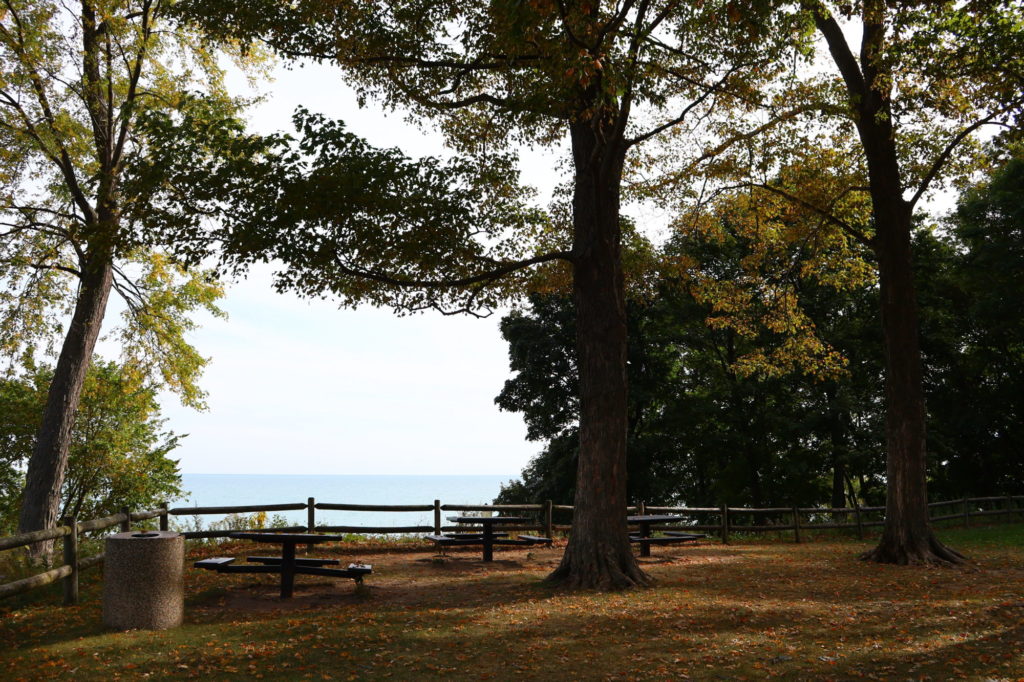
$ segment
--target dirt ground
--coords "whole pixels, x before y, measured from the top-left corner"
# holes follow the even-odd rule
[[[196,613],[211,615],[220,612],[255,613],[278,612],[282,613],[371,602],[391,606],[423,603],[425,593],[436,591],[440,594],[465,593],[472,590],[472,579],[508,572],[545,574],[554,570],[561,558],[564,540],[550,548],[496,548],[494,562],[482,562],[480,547],[446,549],[441,553],[430,549],[428,545],[400,547],[369,547],[356,554],[336,546],[329,548],[318,547],[307,556],[322,556],[341,559],[343,567],[347,563],[370,564],[375,569],[360,586],[350,579],[335,579],[304,575],[296,576],[293,598],[281,600],[279,577],[273,574],[218,575],[230,579],[230,584],[196,607]],[[667,558],[639,559],[644,564],[666,563]],[[245,552],[236,552],[239,564],[244,562]]]

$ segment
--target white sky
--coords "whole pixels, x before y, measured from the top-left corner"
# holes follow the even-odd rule
[[[271,267],[254,270],[247,280],[231,287],[223,304],[229,320],[205,319],[192,340],[201,353],[212,358],[201,384],[209,393],[209,411],[199,413],[180,406],[172,395],[162,399],[168,429],[189,434],[175,454],[184,473],[420,474],[488,474],[517,475],[540,446],[525,441],[525,428],[518,414],[501,413],[493,401],[509,376],[507,350],[498,330],[501,313],[485,320],[428,313],[399,318],[386,309],[341,310],[331,301],[306,301],[271,290]],[[381,146],[398,146],[411,156],[444,153],[440,137],[403,122],[401,113],[384,116],[379,108],[358,109],[354,96],[331,68],[308,65],[300,69],[278,69],[275,82],[261,87],[273,96],[250,113],[252,128],[261,132],[292,129],[290,117],[297,105],[346,121],[350,130]],[[523,174],[546,194],[555,179],[556,156],[531,155]],[[245,93],[243,78],[232,78],[233,92]],[[114,309],[108,311],[108,327],[114,322]]]

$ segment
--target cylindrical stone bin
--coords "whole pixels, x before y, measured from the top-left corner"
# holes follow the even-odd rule
[[[105,549],[103,595],[103,622],[105,626],[121,630],[136,629],[165,629],[179,626],[182,622],[184,610],[183,579],[184,553],[184,537],[179,533],[167,531],[122,532],[106,538]]]

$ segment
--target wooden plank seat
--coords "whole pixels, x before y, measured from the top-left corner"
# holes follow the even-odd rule
[[[193,565],[196,568],[211,570],[219,570],[235,561],[235,557],[215,557],[196,561]]]
[[[336,559],[310,558],[296,558],[294,563],[298,566],[313,566],[336,565],[340,565],[340,560]],[[270,565],[280,565],[282,558],[280,557],[251,556],[246,558],[246,562],[258,563]]]
[[[444,534],[439,535],[430,535],[424,536],[424,539],[432,541],[437,545],[477,545],[483,542],[482,536],[476,537],[455,537]]]
[[[530,539],[520,536],[517,538],[497,539],[492,543],[495,545],[510,546],[529,546],[541,543],[537,540]],[[546,538],[544,541],[547,542]]]
[[[474,534],[455,536],[448,534],[428,535],[423,538],[432,541],[439,546],[449,546],[478,545],[483,544],[483,536]],[[515,546],[522,546],[538,544],[549,544],[553,541],[547,537],[528,535],[520,535],[516,538],[509,538],[507,533],[503,533],[499,537],[497,533],[492,541],[492,545]]]
[[[350,564],[347,568],[343,569],[311,566],[296,566],[296,573],[304,575],[314,575],[341,578],[350,578],[361,584],[363,576],[372,573],[372,566],[368,565]],[[245,567],[250,569],[257,568],[278,568],[269,566],[257,566],[253,567]]]
[[[663,534],[667,536],[680,538],[688,540],[695,539],[699,539],[706,538],[707,534],[699,533],[701,534],[678,531],[664,531]]]
[[[521,540],[525,540],[532,544],[546,544],[550,545],[552,542],[552,538],[542,536],[526,535],[522,535],[522,534],[517,537]]]
[[[326,568],[323,564],[340,564],[340,561],[331,559],[295,559],[294,573],[305,575],[314,575],[339,578],[350,578],[361,584],[364,576],[372,573],[372,565],[351,563],[346,569]],[[268,560],[257,565],[249,565],[243,564],[231,565],[236,560],[232,557],[215,557],[194,562],[193,567],[202,569],[215,570],[219,573],[282,573],[281,557],[249,557],[248,560],[259,559]]]
[[[676,535],[669,535],[654,537],[640,537],[630,536],[630,542],[642,545],[656,545],[673,544],[685,542],[691,542],[706,537],[705,535],[680,533]]]

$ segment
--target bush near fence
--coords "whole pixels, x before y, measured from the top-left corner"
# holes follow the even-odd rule
[[[0,585],[0,598],[16,595],[63,580],[64,604],[78,603],[78,576],[80,571],[102,564],[105,556],[101,553],[86,557],[80,556],[80,540],[83,534],[101,532],[118,525],[120,533],[130,531],[133,523],[158,519],[160,530],[169,530],[169,516],[193,516],[307,510],[307,525],[299,526],[247,529],[284,532],[320,532],[366,534],[442,533],[458,530],[458,526],[442,525],[442,512],[513,512],[538,514],[539,523],[502,527],[512,532],[541,531],[551,538],[555,532],[571,532],[571,524],[554,524],[555,514],[572,514],[572,505],[555,505],[550,500],[542,504],[506,505],[472,505],[442,504],[438,499],[431,505],[383,505],[319,503],[311,497],[304,503],[170,508],[165,504],[159,509],[137,512],[124,508],[118,514],[86,521],[69,518],[53,528],[0,538],[0,552],[41,542],[61,539],[63,543],[62,565],[32,576]],[[626,509],[628,514],[677,513],[690,523],[683,525],[652,526],[655,531],[685,528],[716,533],[723,543],[729,543],[730,534],[792,532],[795,542],[801,542],[801,532],[826,529],[854,529],[862,539],[865,529],[884,526],[884,507],[821,508],[817,507],[777,507],[773,508],[649,506],[642,502]],[[996,517],[1024,520],[1024,496],[990,496],[929,503],[933,522],[954,521],[969,527],[974,519]],[[384,512],[433,512],[433,525],[401,526],[329,526],[315,524],[317,510]],[[183,532],[187,539],[227,538],[233,529]],[[709,516],[717,517],[717,523],[700,523]]]

